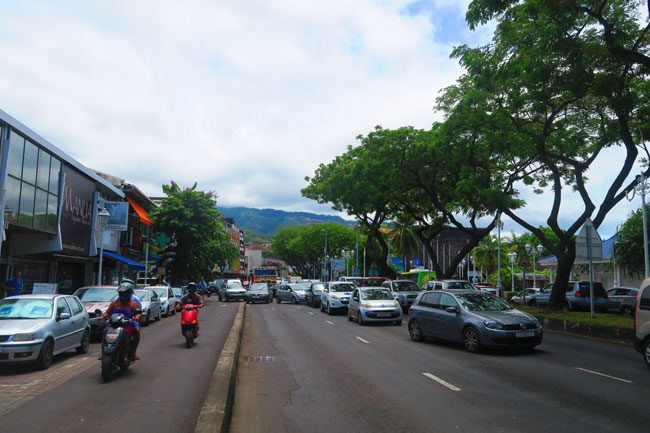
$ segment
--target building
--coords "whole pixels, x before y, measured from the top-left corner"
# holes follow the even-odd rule
[[[243,230],[240,230],[235,224],[234,218],[222,218],[222,224],[224,229],[228,235],[231,243],[236,246],[239,251],[239,255],[231,263],[227,264],[226,268],[222,270],[217,270],[222,274],[228,276],[243,278],[247,276],[248,272],[246,257],[245,236]]]
[[[4,278],[16,271],[22,271],[25,281],[25,288],[28,292],[36,282],[56,284],[59,293],[70,293],[83,285],[92,284],[96,279],[99,243],[98,206],[100,200],[111,201],[120,201],[124,199],[124,193],[100,176],[0,109],[0,206],[4,211],[0,216],[3,228],[0,255],[0,273]]]

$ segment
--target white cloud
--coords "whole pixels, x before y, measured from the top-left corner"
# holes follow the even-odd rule
[[[453,43],[485,43],[489,38],[489,27],[471,34],[465,27],[441,23],[439,11],[449,11],[448,17],[462,16],[469,1],[440,0],[427,2],[429,10],[417,15],[404,13],[411,0],[249,1],[234,2],[150,0],[146,1],[50,2],[42,0],[4,8],[0,14],[0,51],[6,60],[0,70],[0,107],[88,166],[126,179],[153,196],[161,193],[159,185],[172,179],[184,185],[198,181],[200,188],[218,191],[221,204],[327,212],[328,208],[300,197],[304,176],[311,175],[320,162],[329,162],[360,134],[369,132],[375,125],[428,127],[436,117],[432,107],[439,89],[452,83],[462,70],[449,56]]]

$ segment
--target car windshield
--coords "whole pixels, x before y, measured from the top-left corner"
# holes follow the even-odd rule
[[[493,296],[481,293],[465,293],[456,295],[462,306],[469,311],[500,311],[511,310],[514,308],[500,299]]]
[[[313,292],[321,292],[324,290],[325,286],[324,284],[313,284],[312,288]]]
[[[100,288],[81,288],[74,294],[83,302],[111,302],[116,295],[116,289]]]
[[[172,292],[173,292],[175,296],[182,296],[182,289],[177,287],[172,287]]]
[[[230,283],[227,288],[230,289],[242,289],[243,287],[241,283],[237,282],[232,282],[234,283]]]
[[[397,281],[393,282],[393,290],[396,291],[420,291],[419,287],[415,282],[411,281]]]
[[[43,319],[52,317],[53,305],[53,299],[46,299],[32,298],[30,299],[8,299],[0,300],[0,320],[19,319]]]
[[[305,285],[301,284],[290,284],[289,287],[295,291],[304,291],[308,288]]]
[[[330,291],[335,292],[350,292],[352,291],[357,287],[353,284],[349,283],[346,283],[342,284],[332,284],[330,287]]]
[[[468,282],[459,281],[456,281],[452,282],[448,282],[447,285],[447,289],[450,290],[476,290],[476,289],[473,285]]]
[[[267,290],[268,288],[267,283],[253,283],[250,288],[251,291]]]
[[[149,301],[150,299],[150,292],[147,290],[136,290],[134,293],[134,295],[138,297],[141,301]]]
[[[161,297],[167,297],[168,293],[168,289],[166,288],[151,288],[149,289],[155,291],[158,296]]]
[[[376,288],[378,289],[366,289],[360,291],[360,296],[362,300],[390,300],[395,299],[391,292],[386,289],[382,289]]]

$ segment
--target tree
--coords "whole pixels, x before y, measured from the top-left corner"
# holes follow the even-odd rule
[[[477,111],[489,117],[481,122],[460,122],[455,132],[460,135],[479,134],[478,147],[487,148],[503,159],[504,176],[515,176],[538,192],[549,188],[555,197],[546,222],[556,237],[551,237],[525,220],[515,209],[504,207],[502,211],[533,234],[558,260],[557,276],[550,302],[552,307],[561,308],[575,257],[575,235],[589,216],[598,228],[606,215],[634,185],[627,179],[638,157],[640,147],[647,157],[648,151],[642,138],[648,136],[648,70],[647,55],[649,49],[648,26],[642,27],[638,19],[639,3],[635,1],[475,0],[470,5],[467,17],[470,28],[491,19],[497,19],[497,29],[491,45],[478,48],[458,47],[453,54],[468,71],[455,86],[446,89],[441,101],[447,112],[474,119]],[[620,167],[613,167],[615,177],[602,200],[596,204],[588,189],[588,172],[602,150],[609,147],[619,147],[624,153],[625,160]],[[576,192],[582,202],[582,210],[567,227],[561,227],[559,216],[567,186]]]
[[[614,257],[617,264],[631,273],[642,274],[645,272],[644,267],[644,249],[643,232],[642,209],[638,209],[629,215],[627,219],[620,227],[617,234],[617,239],[614,245]],[[646,206],[646,212],[650,212],[650,206]]]
[[[416,256],[419,252],[420,248],[420,243],[416,232],[418,228],[415,223],[415,220],[410,216],[399,212],[394,219],[389,234],[390,241],[393,247],[394,255],[409,258]]]
[[[196,191],[196,183],[190,188],[181,189],[173,180],[169,185],[162,185],[163,191],[167,196],[160,207],[151,212],[154,228],[158,231],[164,233],[172,239],[165,253],[172,258],[169,268],[173,282],[179,283],[211,277],[213,268],[218,265],[223,269],[228,263],[239,255],[238,248],[229,241],[229,237],[221,225],[221,217],[216,208],[216,194],[210,192]]]

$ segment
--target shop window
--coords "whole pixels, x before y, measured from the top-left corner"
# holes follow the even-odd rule
[[[58,203],[58,196],[49,193],[48,198],[48,207],[46,225],[46,231],[55,233],[57,230]]]
[[[25,141],[23,137],[15,133],[11,133],[10,138],[10,143],[8,159],[8,173],[13,176],[17,178],[22,178],[22,172],[24,145]]]
[[[36,178],[38,159],[38,148],[32,143],[26,139],[25,146],[23,165],[23,171],[22,180],[31,184],[34,185],[36,184]]]
[[[49,192],[55,194],[59,194],[59,180],[61,168],[61,163],[57,158],[52,158],[51,161],[49,181]]]
[[[40,189],[36,189],[36,194],[34,208],[34,228],[45,231],[47,230],[47,221],[48,199],[48,193]],[[48,171],[49,173],[49,166]]]
[[[36,186],[44,190],[48,190],[50,173],[50,162],[51,158],[50,154],[42,150],[39,150],[38,155],[38,168]]]
[[[27,183],[23,182],[22,184],[18,222],[19,224],[29,226],[29,227],[33,226],[34,208],[34,202],[35,188]]]
[[[12,213],[12,218],[16,218],[19,212],[20,190],[21,186],[21,182],[11,176],[7,176],[6,181],[6,189],[5,204]]]

